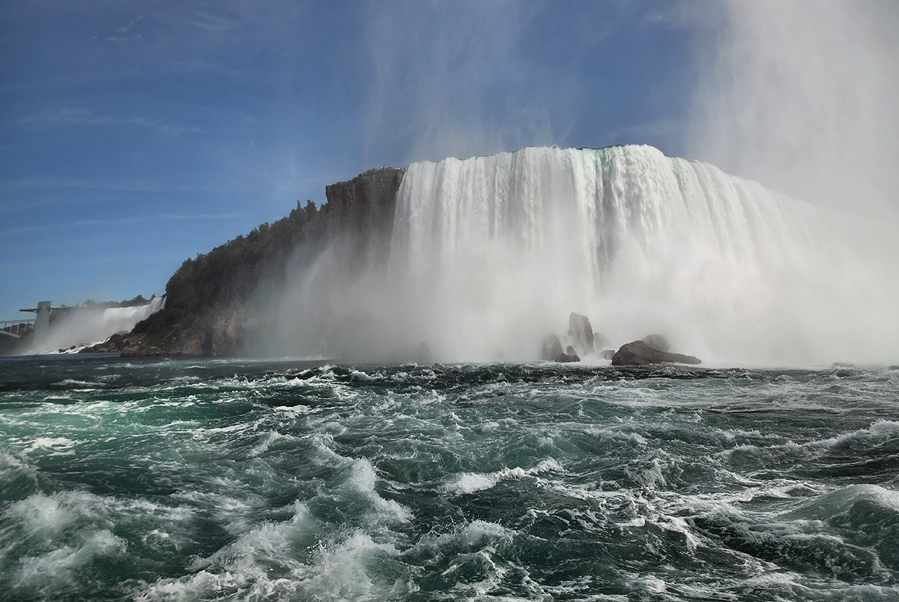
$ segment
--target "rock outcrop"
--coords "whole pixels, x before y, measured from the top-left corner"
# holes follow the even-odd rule
[[[594,333],[589,318],[586,316],[572,312],[569,317],[569,334],[572,338],[574,346],[583,353],[589,355],[594,352]]]
[[[562,348],[561,342],[558,336],[554,334],[550,334],[544,340],[542,346],[542,352],[541,356],[543,360],[558,362],[576,362],[580,361],[580,357],[576,353],[570,345],[564,352]]]
[[[131,333],[121,334],[84,352],[116,352],[130,356],[235,356],[245,353],[248,336],[253,329],[263,330],[272,326],[265,323],[264,305],[266,297],[260,283],[283,281],[287,273],[311,265],[325,249],[339,246],[348,273],[363,270],[373,262],[384,261],[388,254],[396,203],[396,196],[405,172],[403,168],[381,168],[367,171],[349,180],[326,186],[327,203],[318,208],[309,200],[304,208],[298,203],[289,215],[271,224],[262,224],[245,236],[240,236],[193,259],[187,259],[166,284],[167,307],[135,326]],[[245,317],[256,314],[256,318],[246,322]],[[251,327],[252,320],[262,323]]]
[[[225,357],[237,355],[243,350],[243,329],[240,323],[240,316],[239,312],[235,311],[219,316],[212,326],[209,355],[217,357]]]
[[[330,222],[331,238],[340,240],[350,248],[350,255],[357,267],[363,267],[367,261],[381,262],[387,259],[393,228],[397,193],[404,177],[405,168],[385,167],[367,171],[349,180],[328,185],[325,189]]]
[[[662,351],[648,344],[643,340],[632,342],[624,345],[616,352],[612,358],[612,365],[616,366],[635,365],[644,365],[666,363],[698,364],[702,361],[693,356]]]

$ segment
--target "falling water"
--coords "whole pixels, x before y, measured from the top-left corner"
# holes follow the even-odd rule
[[[98,343],[117,333],[130,331],[136,324],[164,307],[166,297],[153,297],[150,302],[144,305],[128,307],[112,307],[103,309],[79,308],[70,309],[51,324],[47,338],[31,351],[36,353],[51,352]]]
[[[489,359],[485,356],[499,351],[514,357],[532,355],[542,334],[565,330],[569,311],[587,314],[596,328],[618,345],[656,331],[668,333],[680,347],[718,362],[817,362],[850,359],[872,361],[896,356],[897,322],[892,314],[897,304],[895,249],[869,224],[777,194],[754,182],[728,176],[713,166],[667,157],[650,146],[627,146],[598,149],[529,148],[485,157],[412,164],[399,192],[393,244],[392,275],[402,281],[409,326],[450,358]]]
[[[899,356],[899,325],[894,315],[899,299],[898,249],[887,228],[781,195],[757,183],[728,175],[710,165],[668,157],[648,145],[597,149],[529,148],[490,156],[415,163],[406,171],[398,196],[388,262],[351,276],[337,248],[324,253],[289,296],[289,310],[279,324],[288,352],[360,361],[411,359],[410,351],[425,342],[437,361],[538,360],[541,340],[550,332],[565,334],[571,311],[589,316],[593,327],[617,346],[655,332],[666,334],[677,350],[699,356],[708,364],[816,365],[838,361],[891,363]]]

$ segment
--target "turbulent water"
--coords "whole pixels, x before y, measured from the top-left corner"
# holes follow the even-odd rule
[[[541,341],[550,332],[565,334],[570,312],[582,313],[616,347],[654,332],[666,333],[676,350],[730,365],[829,365],[835,361],[894,363],[899,356],[899,321],[895,316],[899,300],[899,241],[892,230],[781,195],[757,183],[730,176],[710,165],[668,157],[648,145],[595,149],[537,147],[489,156],[416,163],[406,170],[398,195],[388,262],[361,275],[327,253],[300,286],[286,294],[284,317],[278,323],[284,344],[277,352],[303,356],[320,355],[384,362],[384,354],[409,358],[408,350],[426,340],[435,357],[445,362],[539,359]]]
[[[2,359],[0,375],[0,598],[8,600],[899,600],[899,368],[836,367],[822,371],[650,368],[544,364],[345,366],[283,361],[74,359]]]

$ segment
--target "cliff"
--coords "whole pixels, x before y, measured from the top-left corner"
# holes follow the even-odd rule
[[[363,266],[367,261],[382,262],[388,254],[397,194],[405,169],[389,167],[367,171],[354,178],[325,187],[327,202],[318,208],[310,200],[302,207],[299,202],[289,215],[271,224],[264,223],[251,231],[192,259],[187,259],[168,281],[166,307],[137,325],[132,332],[119,334],[84,352],[118,352],[130,356],[234,356],[243,353],[246,341],[266,318],[261,310],[266,297],[266,285],[283,282],[290,272],[311,265],[328,246],[338,245],[349,251],[347,257],[354,266]]]
[[[393,228],[397,194],[405,172],[403,168],[386,167],[367,171],[350,180],[326,186],[327,207],[331,213],[330,225],[332,238],[347,246],[355,266],[361,267],[367,263],[383,261],[389,253],[389,245]]]

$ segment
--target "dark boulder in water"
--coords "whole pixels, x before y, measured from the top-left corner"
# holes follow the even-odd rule
[[[575,349],[570,345],[566,349],[564,353],[560,353],[553,358],[553,361],[563,363],[579,362],[580,358],[577,354]]]
[[[670,343],[664,335],[660,334],[650,334],[643,338],[642,341],[654,349],[662,352],[666,352],[670,351]]]
[[[693,356],[662,351],[648,344],[644,341],[635,341],[624,345],[616,352],[612,358],[612,365],[618,366],[629,365],[643,365],[665,363],[699,364],[702,361]]]
[[[592,354],[594,350],[594,333],[589,318],[583,315],[572,312],[569,317],[569,335],[572,337],[574,345],[585,354]]]

